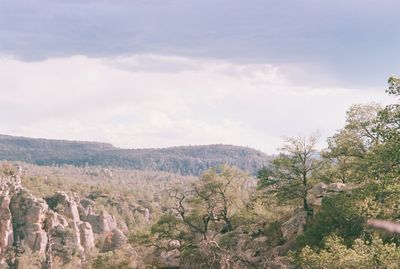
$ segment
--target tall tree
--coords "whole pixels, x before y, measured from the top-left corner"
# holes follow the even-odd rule
[[[312,210],[307,201],[307,197],[309,190],[311,187],[311,180],[312,174],[320,169],[322,164],[322,161],[316,149],[316,145],[318,140],[318,135],[312,135],[307,137],[287,138],[283,146],[280,150],[279,156],[273,160],[271,166],[265,168],[258,173],[258,178],[260,179],[259,186],[267,190],[268,192],[276,194],[278,199],[282,202],[301,201],[304,209],[310,215],[312,214]]]

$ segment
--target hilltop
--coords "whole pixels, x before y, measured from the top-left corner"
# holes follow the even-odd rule
[[[94,142],[73,141],[19,137],[7,135],[0,135],[0,160],[19,161],[41,165],[61,165],[68,164],[78,166],[95,165],[99,166],[116,167],[140,170],[162,171],[167,172],[178,173],[184,175],[198,175],[209,168],[224,164],[234,165],[244,170],[254,173],[269,161],[270,157],[264,153],[251,148],[221,144],[215,145],[185,146],[165,148],[137,149],[123,149],[115,147],[111,144]]]

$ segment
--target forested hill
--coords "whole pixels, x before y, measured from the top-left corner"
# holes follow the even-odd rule
[[[188,175],[198,175],[209,168],[226,163],[254,173],[271,159],[265,154],[251,148],[227,145],[186,146],[157,149],[123,149],[117,148],[110,144],[103,143],[40,139],[0,135],[0,160],[20,161],[42,165],[56,165],[69,164],[78,166],[91,165],[98,165],[112,167],[118,167],[141,170],[147,170],[164,171]]]

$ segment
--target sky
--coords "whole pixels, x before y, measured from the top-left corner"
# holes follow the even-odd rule
[[[384,92],[389,75],[400,75],[400,1],[349,0],[345,1],[293,0],[65,0],[0,0],[0,133],[23,136],[108,142],[123,148],[161,147],[220,143],[248,146],[270,153],[275,153],[284,136],[307,135],[319,129],[322,141],[344,125],[345,112],[351,104],[374,102],[386,103],[392,101]]]

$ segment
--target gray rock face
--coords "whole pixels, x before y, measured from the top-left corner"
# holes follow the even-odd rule
[[[99,215],[93,214],[93,213],[87,216],[87,221],[92,225],[94,233],[103,234],[109,232],[115,229],[117,229],[117,223],[115,217],[111,215],[104,211],[102,211]]]
[[[35,197],[21,186],[21,181],[18,175],[14,175],[0,178],[0,254],[5,252],[9,248],[17,241],[21,241],[32,250],[45,256],[47,246],[50,240],[52,242],[55,253],[62,257],[75,251],[68,249],[76,246],[80,251],[88,250],[94,247],[94,237],[91,225],[90,223],[81,221],[78,210],[78,203],[64,192],[58,192],[53,196],[48,198],[47,201]],[[59,212],[58,213],[52,210],[53,209]]]
[[[57,224],[58,234],[63,236],[67,233],[61,232],[68,227],[70,227],[72,231],[72,236],[70,236],[70,240],[77,246],[78,250],[83,251],[94,248],[94,237],[91,224],[90,223],[81,221],[79,212],[78,207],[83,207],[75,201],[75,199],[64,192],[57,192],[52,196],[46,198],[52,210],[56,210],[59,214],[56,213],[56,221],[51,221],[55,224]]]
[[[46,214],[48,210],[48,206],[44,200],[35,198],[32,194],[23,189],[11,197],[10,210],[12,217],[14,233],[14,241],[23,240],[29,248],[42,254],[46,253],[45,252],[48,239],[46,231],[44,230],[45,224]]]
[[[14,238],[12,222],[11,211],[9,210],[10,198],[8,194],[4,194],[0,196],[0,253],[4,253],[7,249],[8,248],[12,246]]]
[[[284,238],[287,240],[291,240],[292,239],[296,236],[302,233],[303,233],[304,227],[305,223],[306,225],[307,217],[307,212],[300,210],[292,217],[289,220],[282,224],[281,230]]]
[[[106,235],[105,239],[104,244],[101,250],[104,252],[111,251],[115,250],[121,247],[127,243],[127,238],[124,233],[124,232],[119,229],[115,217],[109,214],[103,210],[100,214],[95,214],[89,209],[89,215],[86,216],[86,220],[90,223],[94,233],[99,234]]]
[[[0,178],[0,254],[6,252],[7,248],[11,247],[14,242],[14,231],[12,214],[10,208],[11,199],[14,194],[21,189],[21,181],[19,175],[11,175]]]
[[[47,198],[50,207],[54,210],[75,222],[80,221],[80,218],[78,209],[78,205],[75,200],[71,197],[70,197],[64,192],[57,192],[52,196]]]

